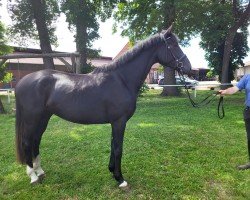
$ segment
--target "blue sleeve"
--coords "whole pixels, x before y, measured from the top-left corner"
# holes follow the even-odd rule
[[[240,90],[245,89],[247,81],[247,75],[244,75],[236,85],[239,89]]]

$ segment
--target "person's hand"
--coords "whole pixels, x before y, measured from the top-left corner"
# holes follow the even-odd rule
[[[218,91],[221,96],[225,95],[226,93],[227,95],[226,90],[220,90]]]

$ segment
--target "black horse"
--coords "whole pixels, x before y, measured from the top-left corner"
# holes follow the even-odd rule
[[[120,58],[106,66],[96,68],[92,73],[79,75],[80,74],[71,74],[53,70],[43,70],[29,74],[19,81],[15,89],[16,101],[16,141],[17,157],[20,163],[27,165],[27,173],[31,179],[31,183],[37,183],[45,174],[41,167],[39,153],[39,147],[42,135],[46,129],[50,117],[54,114],[64,119],[75,123],[88,124],[99,124],[110,123],[112,127],[111,152],[109,164],[109,170],[113,173],[114,177],[119,183],[119,187],[123,187],[127,186],[127,182],[123,178],[121,170],[121,163],[124,133],[127,121],[131,118],[135,111],[138,92],[144,81],[152,65],[158,62],[164,66],[173,67],[186,73],[190,71],[191,65],[188,59],[179,47],[177,38],[171,31],[171,27],[161,33],[157,34],[142,42],[128,52]]]

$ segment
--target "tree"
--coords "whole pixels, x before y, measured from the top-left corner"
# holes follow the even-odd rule
[[[234,72],[238,67],[240,65],[244,65],[243,60],[249,50],[247,42],[248,33],[247,28],[248,24],[246,16],[250,14],[250,10],[246,6],[243,1],[219,1],[215,2],[212,1],[204,6],[204,24],[200,30],[202,39],[201,44],[202,48],[206,51],[206,58],[208,62],[214,73],[219,75],[219,80],[223,83],[227,83],[234,79]],[[240,31],[237,32],[237,30],[240,26]],[[235,24],[237,24],[237,29]]]
[[[248,24],[247,22],[249,21],[250,17],[250,3],[248,0],[248,4],[245,9],[245,11],[243,7],[245,6],[240,5],[239,1],[233,0],[232,7],[232,12],[234,20],[233,20],[225,38],[223,57],[222,72],[221,82],[223,83],[227,83],[229,82],[229,78],[228,76],[229,72],[229,68],[230,58],[232,57],[232,53],[231,52],[233,44],[235,40],[233,39],[240,37],[240,36],[241,35],[237,34],[237,30],[241,27],[246,28]]]
[[[18,42],[22,44],[26,44],[29,38],[40,41],[40,46],[43,53],[52,53],[51,43],[56,45],[56,36],[54,35],[55,29],[52,22],[55,22],[59,14],[59,8],[56,0],[17,0],[8,2],[8,9],[10,13],[10,16],[14,24],[11,26],[10,33]],[[45,68],[49,68],[54,69],[53,59],[49,57],[43,58]]]
[[[118,4],[118,8],[114,16],[118,23],[121,23],[122,33],[123,36],[128,36],[132,41],[136,41],[147,37],[157,32],[161,32],[162,30],[168,28],[174,21],[174,32],[178,35],[182,42],[182,44],[187,44],[187,42],[196,31],[196,27],[192,20],[199,10],[198,8],[201,7],[199,1],[191,0],[182,0],[178,1],[172,0],[168,1],[162,0],[150,0],[146,1],[142,0],[136,0],[132,1],[129,1]],[[175,76],[175,72],[172,68],[166,67],[168,68],[164,68],[164,79],[165,84],[172,85],[176,84]],[[178,91],[176,87],[165,87],[161,95],[167,95],[174,96],[178,95]],[[114,29],[115,31],[118,25],[115,23]]]
[[[65,13],[67,20],[70,29],[76,32],[75,36],[76,46],[77,51],[81,54],[77,66],[77,73],[85,73],[89,72],[89,67],[90,69],[91,64],[87,62],[87,58],[90,57],[97,56],[98,51],[92,49],[92,42],[99,38],[98,30],[99,28],[99,24],[98,20],[104,21],[111,16],[112,10],[115,6],[116,0],[106,0],[108,1],[100,0],[61,0],[61,8],[63,13]]]
[[[33,14],[38,32],[40,42],[40,46],[43,53],[52,53],[52,50],[50,42],[48,29],[46,23],[45,15],[46,5],[46,1],[40,0],[29,0],[30,3],[32,8]],[[44,57],[43,59],[45,67],[46,68],[55,69],[54,63],[52,57]]]
[[[5,29],[2,23],[0,21],[0,55],[3,55],[11,52],[13,50],[8,46],[6,45],[5,30]],[[3,82],[6,77],[6,76],[10,75],[5,71],[5,64],[4,66],[5,60],[2,60],[0,63],[0,82]],[[5,110],[1,100],[0,98],[0,114],[5,113]]]
[[[124,30],[121,34],[128,36],[133,40],[136,40],[154,33],[159,32],[163,25],[167,24],[167,20],[163,18],[167,18],[172,22],[171,16],[174,16],[175,32],[185,45],[192,36],[200,35],[202,41],[200,44],[206,53],[206,58],[211,68],[213,68],[215,73],[219,75],[223,83],[228,82],[227,77],[232,78],[234,70],[238,67],[239,64],[243,64],[243,60],[249,48],[247,44],[247,37],[248,35],[247,28],[249,20],[250,11],[249,6],[249,0],[222,0],[218,1],[210,0],[197,0],[159,1],[151,0],[147,2],[140,0],[134,0],[119,5],[118,10],[115,15],[115,18],[122,23],[122,27]],[[170,83],[167,79],[166,83]],[[240,29],[241,31],[236,31]]]

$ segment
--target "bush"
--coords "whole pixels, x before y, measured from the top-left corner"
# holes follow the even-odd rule
[[[141,88],[140,88],[138,96],[144,96],[142,94],[148,91],[149,91],[149,86],[144,82]]]

